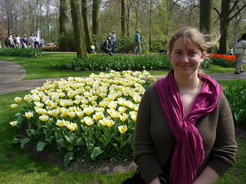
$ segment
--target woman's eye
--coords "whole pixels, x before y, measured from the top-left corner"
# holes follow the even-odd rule
[[[195,55],[197,53],[194,51],[189,52],[190,55]]]
[[[176,50],[175,55],[181,55],[183,53],[178,51],[177,51]]]

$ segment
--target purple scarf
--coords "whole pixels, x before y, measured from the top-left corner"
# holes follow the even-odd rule
[[[186,120],[184,121],[185,114],[180,94],[176,85],[174,78],[174,71],[171,71],[166,77],[156,82],[156,87],[164,115],[167,121],[172,132],[176,139],[176,143],[174,153],[172,157],[171,165],[170,178],[171,184],[191,184],[196,176],[196,171],[200,165],[204,158],[204,152],[203,141],[198,129],[194,126],[198,118],[207,114],[214,110],[217,105],[218,101],[222,91],[222,87],[213,79],[206,75],[201,75],[204,79],[204,83],[201,90],[196,97],[193,102]]]

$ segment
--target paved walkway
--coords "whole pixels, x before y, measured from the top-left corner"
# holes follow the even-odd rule
[[[40,87],[48,80],[52,81],[62,79],[60,78],[53,78],[49,79],[45,78],[41,79],[25,80],[21,80],[25,77],[26,73],[26,70],[19,64],[14,62],[8,61],[0,60],[0,95],[18,91],[22,90],[26,90],[33,89],[37,87]],[[239,75],[235,75],[234,73],[216,73],[208,74],[212,77],[217,80],[223,80],[242,79],[246,79],[246,72],[243,73]],[[158,79],[163,77],[165,76],[157,75],[159,76],[154,76]]]

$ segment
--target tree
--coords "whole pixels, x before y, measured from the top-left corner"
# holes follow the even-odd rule
[[[121,0],[121,32],[122,36],[125,36],[126,32],[126,0]]]
[[[92,32],[95,36],[96,35],[99,33],[99,22],[100,8],[101,0],[93,0],[92,15]]]
[[[200,0],[200,31],[206,32],[207,34],[211,34],[213,29],[212,28],[212,22],[213,14],[212,16],[213,4],[213,0]]]
[[[90,48],[92,44],[91,34],[89,26],[88,18],[87,7],[87,0],[82,0],[82,16],[84,25],[84,29],[86,42],[87,51],[89,51],[92,49]]]
[[[64,34],[65,33],[69,30],[69,9],[70,11],[69,6],[69,0],[60,0],[60,13],[59,20],[60,30],[59,28],[60,35]]]
[[[219,51],[217,51],[221,54],[227,54],[227,51],[229,47],[228,40],[228,35],[229,25],[230,21],[238,15],[246,6],[245,0],[242,4],[242,1],[236,0],[234,2],[231,0],[222,0],[221,5],[221,12],[215,8],[214,8],[217,13],[218,13],[220,20],[220,29],[221,35],[219,47]]]
[[[76,46],[77,52],[77,57],[79,58],[83,58],[83,59],[87,58],[87,54],[86,53],[84,37],[82,30],[83,30],[82,25],[82,20],[80,8],[80,0],[70,0],[71,12],[73,25],[73,29],[74,33]]]
[[[15,19],[16,21],[15,6],[16,8],[14,0],[2,0],[2,4],[1,11],[3,12],[3,16],[4,24],[5,25],[7,30],[7,34],[9,35],[13,33],[13,28],[16,22]]]

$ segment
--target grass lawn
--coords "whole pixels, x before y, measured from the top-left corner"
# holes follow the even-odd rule
[[[27,90],[8,94],[0,95],[0,123],[1,127],[0,134],[0,183],[9,184],[34,184],[38,183],[55,184],[75,184],[79,183],[88,184],[120,184],[125,179],[131,176],[134,171],[126,173],[105,175],[98,173],[81,173],[64,168],[62,168],[36,160],[22,150],[19,145],[13,145],[12,141],[15,133],[13,128],[8,123],[13,120],[12,118],[17,111],[11,109],[9,105],[13,103],[16,96],[23,97],[30,92]],[[62,71],[50,70],[44,69],[50,67],[50,58],[53,57],[70,56],[72,57],[76,54],[44,53],[44,56],[38,58],[4,57],[0,57],[1,60],[8,60],[20,63],[28,71],[25,79],[29,79],[53,77],[82,76],[88,76],[91,72]],[[236,166],[232,168],[219,180],[218,184],[232,184],[230,183],[242,184],[246,184],[246,141],[242,139],[238,138],[236,140],[238,144],[237,161]],[[212,70],[205,71],[205,73],[212,72],[234,72],[233,68],[227,69],[217,66],[213,66]],[[236,84],[236,80],[232,80],[228,81],[219,81],[225,88],[229,84]],[[159,75],[166,74],[166,71],[151,71],[151,75]],[[245,72],[246,70],[246,65],[244,64]]]

